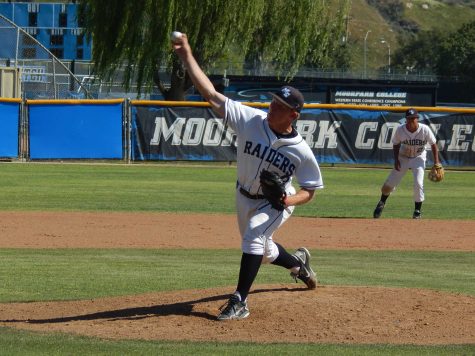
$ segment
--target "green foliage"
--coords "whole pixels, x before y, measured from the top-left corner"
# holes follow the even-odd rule
[[[420,33],[409,41],[395,53],[394,66],[403,69],[409,68],[412,70],[433,72],[441,76],[456,76],[475,84],[475,63],[472,58],[475,58],[475,21],[462,25],[458,30],[450,33],[434,30]]]
[[[427,73],[435,73],[441,57],[440,48],[438,44],[444,35],[441,31],[435,30],[430,31],[421,31],[418,35],[413,37],[395,53],[393,66],[403,71],[408,69],[412,71]]]
[[[475,21],[462,25],[462,27],[454,33],[451,33],[441,39],[439,60],[437,64],[437,70],[440,75],[454,75],[464,77],[468,79],[475,84]]]
[[[91,0],[80,1],[80,15],[84,20],[87,34],[94,39],[93,59],[97,73],[105,79],[110,79],[121,64],[128,63],[123,83],[128,87],[135,80],[139,88],[150,90],[156,77],[157,66],[165,64],[173,68],[172,75],[179,69],[179,65],[172,62],[169,34],[175,29],[187,33],[198,62],[205,68],[226,55],[230,50],[238,48],[243,57],[247,55],[270,63],[280,72],[292,77],[303,63],[323,64],[328,61],[339,47],[335,45],[343,35],[343,19],[349,8],[349,0],[320,1],[304,0],[296,2],[281,0],[257,0],[253,1],[241,0],[153,0],[134,2],[123,0],[111,2]],[[336,13],[330,13],[329,10],[334,3],[340,8]]]
[[[433,0],[429,1],[421,0],[393,0],[387,1],[365,0],[352,1],[349,25],[349,46],[351,50],[351,71],[360,70],[363,66],[363,54],[364,38],[367,31],[371,30],[367,43],[368,53],[367,63],[369,69],[381,68],[383,64],[387,63],[388,55],[385,46],[382,46],[380,41],[383,37],[391,46],[392,73],[406,73],[406,66],[411,67],[414,62],[423,63],[424,56],[429,65],[421,65],[422,70],[414,68],[414,73],[429,74],[434,75],[437,71],[429,71],[433,64],[432,56],[435,52],[442,37],[435,38],[433,41],[427,38],[428,42],[424,44],[424,48],[417,57],[417,62],[409,58],[408,65],[401,65],[396,68],[394,59],[400,47],[406,47],[415,37],[423,32],[439,32],[446,34],[456,31],[461,25],[475,20],[475,5],[473,0]],[[408,56],[412,56],[410,51]]]

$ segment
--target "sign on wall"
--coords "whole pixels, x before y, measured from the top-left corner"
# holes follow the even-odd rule
[[[197,107],[176,107],[172,108],[144,106],[133,106],[132,160],[170,160],[235,161],[238,147],[236,136],[232,129],[223,125],[222,119],[216,118],[210,109]],[[385,111],[354,110],[304,109],[300,118],[296,124],[296,128],[313,151],[320,163],[393,164],[392,138],[397,127],[405,121],[403,114]],[[421,112],[420,122],[430,125],[437,138],[441,157],[444,164],[456,166],[475,166],[475,144],[473,139],[475,120],[475,114],[458,114]],[[428,162],[432,161],[432,155],[428,153]]]

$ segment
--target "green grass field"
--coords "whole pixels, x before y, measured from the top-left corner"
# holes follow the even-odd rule
[[[136,211],[209,212],[234,213],[234,190],[236,178],[236,168],[213,165],[206,166],[126,165],[29,164],[0,164],[0,210],[83,211]],[[370,217],[380,195],[380,188],[390,170],[384,169],[364,169],[322,167],[325,189],[319,191],[312,202],[297,209],[295,216],[324,217],[346,217],[365,218]],[[449,170],[443,183],[433,183],[426,180],[426,201],[423,208],[425,218],[442,219],[475,219],[475,171],[458,172]],[[412,176],[407,174],[397,191],[390,197],[383,217],[394,218],[406,218],[412,216],[413,205],[412,194]]]
[[[154,211],[234,213],[235,168],[216,165],[205,166],[129,165],[30,164],[0,164],[0,211]],[[0,249],[0,303],[57,300],[68,300],[137,294],[156,291],[209,288],[234,285],[241,255],[234,250],[209,251],[205,250],[98,249]],[[52,333],[35,333],[0,327],[0,355],[73,355],[164,354],[233,355],[264,354],[381,355],[475,355],[475,344],[427,346],[407,345],[377,345],[281,344],[263,345],[247,343],[212,343],[144,341],[114,341]],[[422,288],[475,295],[475,252],[312,250],[312,254],[319,262],[319,279],[326,285],[360,285],[411,288]],[[379,196],[379,188],[389,171],[384,169],[357,169],[322,167],[326,187],[313,202],[296,210],[296,215],[314,217],[347,217],[370,218]],[[474,172],[448,171],[444,182],[437,184],[426,181],[426,202],[424,206],[424,218],[443,219],[473,219],[475,208]],[[390,199],[383,217],[394,218],[410,218],[413,209],[411,179],[407,175],[401,186]],[[255,283],[281,283],[282,271],[264,265]],[[172,267],[174,271],[173,277],[168,272]]]

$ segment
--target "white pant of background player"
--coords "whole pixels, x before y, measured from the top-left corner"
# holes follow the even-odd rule
[[[399,155],[400,168],[399,171],[393,168],[391,172],[386,180],[384,184],[392,189],[391,193],[398,186],[402,179],[409,169],[412,171],[413,179],[414,182],[413,187],[413,198],[415,202],[424,202],[424,175],[426,159],[422,155],[411,158],[401,155]]]

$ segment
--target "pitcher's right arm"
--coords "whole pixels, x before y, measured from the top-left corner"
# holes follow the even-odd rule
[[[190,46],[186,34],[182,34],[181,38],[175,40],[172,44],[175,52],[179,57],[183,63],[194,85],[199,92],[212,107],[213,109],[219,116],[224,118],[225,114],[225,106],[226,96],[218,92],[210,80],[203,71],[194,57]]]

